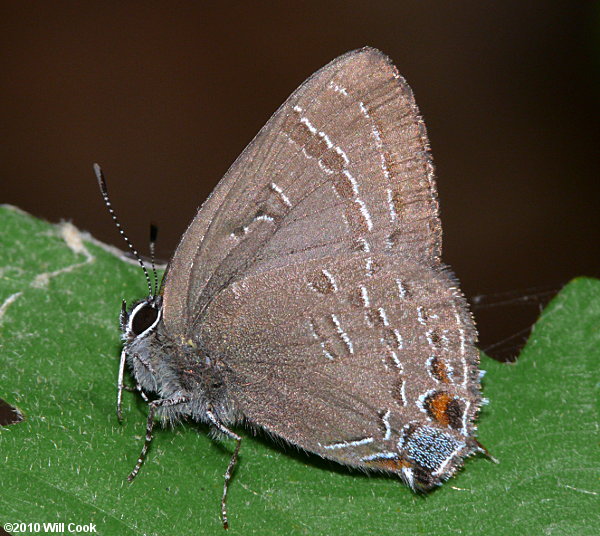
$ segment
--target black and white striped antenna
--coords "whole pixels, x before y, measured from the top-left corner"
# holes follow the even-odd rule
[[[149,244],[151,256],[151,266],[153,275],[154,283],[154,290],[153,295],[156,296],[158,292],[158,276],[156,267],[155,250],[158,232],[158,228],[156,224],[151,223],[150,228],[150,242]]]
[[[99,164],[94,163],[93,168],[106,206],[121,236],[137,260],[143,271],[147,281],[150,297],[155,295],[149,274],[137,250],[124,231],[111,204],[103,172]],[[154,267],[154,260],[152,261],[153,267],[155,283],[155,288],[157,284],[156,270]],[[156,237],[156,232],[151,230],[151,236]],[[151,238],[152,251],[155,249]]]

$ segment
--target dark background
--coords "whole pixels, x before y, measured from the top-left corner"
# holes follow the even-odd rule
[[[53,221],[68,219],[102,240],[123,246],[101,202],[91,167],[94,160],[103,164],[114,204],[129,235],[142,251],[146,246],[150,220],[160,226],[158,256],[168,259],[195,211],[239,153],[282,102],[307,76],[341,53],[369,44],[388,53],[411,85],[427,123],[437,171],[445,238],[444,258],[456,271],[469,298],[483,294],[491,309],[475,309],[485,347],[532,323],[545,288],[556,289],[577,275],[600,276],[599,254],[600,226],[598,167],[600,11],[597,3],[581,1],[392,1],[380,2],[351,1],[210,3],[206,2],[2,2],[0,13],[0,111],[3,136],[0,145],[1,202],[12,203],[35,215]],[[515,304],[534,295],[532,310],[513,312]],[[513,308],[499,307],[505,291]]]

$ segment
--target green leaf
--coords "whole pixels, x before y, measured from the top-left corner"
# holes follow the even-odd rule
[[[233,444],[210,441],[202,425],[186,424],[158,431],[143,469],[133,485],[126,482],[144,440],[146,408],[137,395],[125,393],[124,422],[121,426],[115,416],[115,388],[119,351],[118,314],[122,297],[129,301],[147,294],[140,268],[124,262],[96,242],[84,238],[70,225],[55,226],[35,219],[11,207],[0,207],[0,341],[0,397],[19,409],[26,420],[0,429],[0,522],[52,522],[95,523],[99,535],[181,534],[224,534],[218,514],[223,478]],[[240,461],[229,492],[230,534],[383,535],[527,534],[578,535],[596,534],[600,525],[596,390],[600,350],[600,281],[579,278],[568,285],[545,310],[516,366],[501,364],[484,357],[485,394],[492,402],[483,409],[479,424],[481,442],[501,461],[498,465],[481,456],[469,460],[461,473],[427,497],[413,494],[395,478],[360,474],[245,432]]]

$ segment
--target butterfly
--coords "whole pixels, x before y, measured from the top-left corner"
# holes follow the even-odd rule
[[[129,480],[137,475],[150,445],[155,416],[171,423],[185,416],[204,423],[237,442],[226,475],[221,507],[223,526],[228,527],[226,493],[243,438],[231,428],[241,424],[264,431],[304,450],[348,466],[396,474],[414,490],[430,490],[454,474],[467,456],[486,450],[477,442],[475,421],[482,402],[476,328],[456,278],[440,260],[442,236],[434,174],[425,125],[409,87],[388,58],[375,48],[363,48],[338,57],[306,80],[276,112],[223,177],[186,230],[168,266],[159,291],[151,286],[147,270],[129,241],[148,278],[149,296],[120,312],[124,343],[118,376],[118,413],[120,418],[125,368],[129,369],[149,408],[145,444]],[[95,171],[106,203],[116,223],[101,169]]]

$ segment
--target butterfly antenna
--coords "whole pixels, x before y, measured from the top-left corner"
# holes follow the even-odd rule
[[[153,222],[150,225],[150,244],[149,244],[151,256],[151,266],[153,275],[154,283],[154,291],[153,295],[157,296],[158,292],[158,277],[155,262],[155,249],[157,238],[158,232],[158,228]]]
[[[118,219],[110,201],[105,179],[101,168],[98,163],[94,163],[93,168],[106,206],[120,234],[135,257],[143,270],[148,286],[150,295],[153,296],[151,281],[147,270],[137,250],[131,241],[125,233]]]

